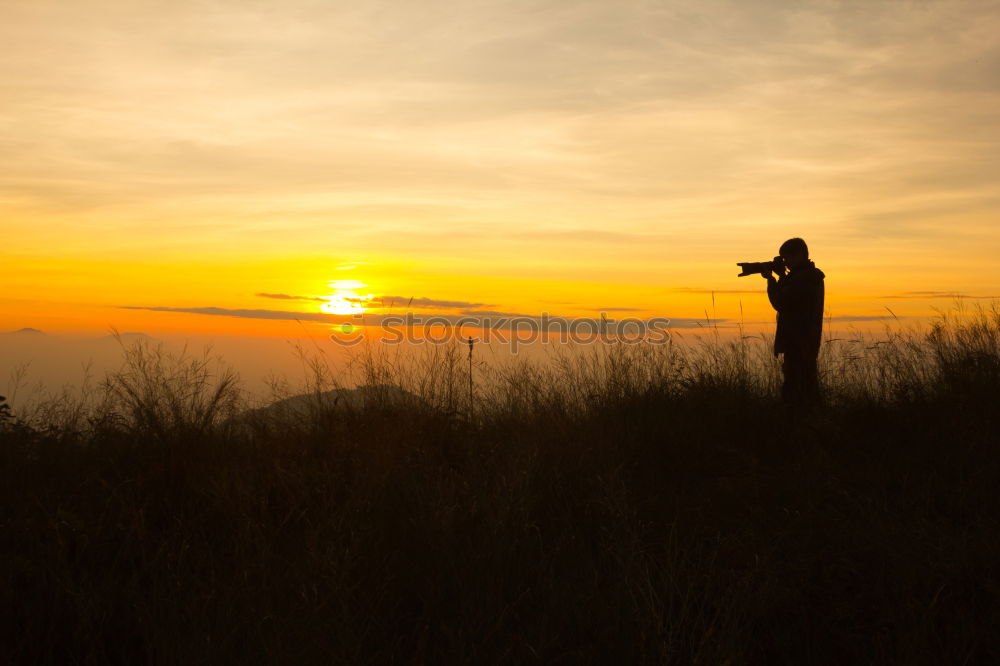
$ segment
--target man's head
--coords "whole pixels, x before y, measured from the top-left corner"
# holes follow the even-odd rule
[[[808,252],[808,248],[805,242],[802,238],[791,238],[783,243],[779,249],[779,254],[783,259],[785,264],[790,270],[794,270],[806,264],[809,259]]]

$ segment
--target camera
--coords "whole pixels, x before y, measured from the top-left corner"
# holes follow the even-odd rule
[[[769,273],[776,273],[779,275],[783,275],[785,271],[784,259],[780,256],[776,256],[772,261],[760,262],[738,262],[737,265],[743,270],[737,277],[759,274],[766,275]]]

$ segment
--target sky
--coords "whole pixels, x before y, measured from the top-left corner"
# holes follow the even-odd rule
[[[737,278],[736,262],[770,259],[785,238],[803,236],[826,277],[828,321],[849,323],[887,316],[920,317],[951,304],[957,295],[974,302],[1000,296],[1000,39],[1000,2],[993,0],[894,2],[873,1],[413,0],[342,2],[331,0],[5,0],[0,37],[0,214],[4,221],[0,260],[0,330],[34,327],[53,333],[106,334],[110,328],[148,333],[278,337],[327,328],[356,306],[374,317],[387,312],[556,314],[571,317],[622,315],[671,318],[681,329],[708,317],[730,324],[774,321],[758,277]]]

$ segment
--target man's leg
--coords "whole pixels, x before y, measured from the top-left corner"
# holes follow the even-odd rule
[[[787,405],[792,405],[795,401],[795,395],[797,391],[795,376],[797,370],[794,357],[789,352],[785,352],[782,356],[781,363],[781,373],[782,377],[781,388],[781,401]]]
[[[801,383],[800,379],[801,369],[801,363],[794,353],[786,351],[783,355],[782,369],[783,375],[783,383],[781,389],[781,396],[783,403],[791,405],[799,402],[801,395]]]
[[[796,408],[817,403],[822,399],[818,382],[817,359],[811,355],[805,355],[794,352],[790,353],[785,352],[782,366],[784,377],[782,388],[782,399],[785,404]]]
[[[808,403],[813,404],[820,402],[821,398],[821,394],[818,379],[817,361],[816,357],[810,355],[802,361],[802,384],[803,396]]]

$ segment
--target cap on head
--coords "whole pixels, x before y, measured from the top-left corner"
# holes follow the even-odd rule
[[[779,248],[779,255],[785,257],[800,254],[807,258],[808,258],[808,248],[805,241],[801,238],[796,237],[785,241]]]

